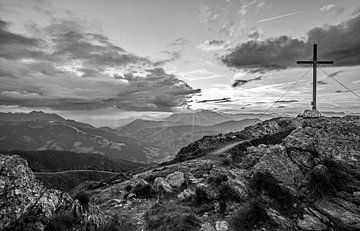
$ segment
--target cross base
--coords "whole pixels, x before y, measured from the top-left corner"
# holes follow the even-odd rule
[[[305,110],[303,114],[302,113],[302,117],[307,118],[319,118],[321,117],[321,113],[317,110]]]

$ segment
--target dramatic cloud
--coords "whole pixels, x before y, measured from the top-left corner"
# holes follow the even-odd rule
[[[345,7],[335,6],[337,5],[331,4],[327,4],[329,5],[325,5],[320,8],[319,11],[324,13],[333,12],[337,13],[338,14],[343,13],[345,9]]]
[[[247,83],[254,81],[257,81],[261,80],[262,77],[260,75],[259,77],[251,79],[245,80],[240,80],[242,79],[235,80],[233,84],[232,83],[232,87],[238,87],[246,84]]]
[[[222,58],[222,61],[229,66],[246,69],[256,72],[265,70],[278,69],[282,69],[295,66],[296,60],[303,59],[309,59],[312,55],[312,44],[318,43],[318,55],[320,59],[335,60],[335,66],[351,66],[360,65],[360,52],[358,52],[360,48],[360,14],[358,16],[338,25],[329,26],[325,28],[318,27],[310,30],[307,34],[307,40],[305,41],[287,36],[281,36],[260,41],[254,40],[248,41],[237,46],[233,51]]]
[[[224,40],[207,40],[197,46],[200,50],[205,51],[216,51],[225,49],[227,45]]]
[[[197,103],[209,103],[207,102],[216,103],[224,103],[231,102],[233,101],[229,98],[223,98],[219,99],[215,99],[203,100],[197,101]]]
[[[137,56],[110,42],[106,36],[86,31],[78,22],[55,20],[45,29],[33,24],[32,31],[36,31],[32,38],[8,31],[6,22],[0,20],[0,105],[14,105],[26,107],[45,107],[57,110],[87,110],[113,107],[125,110],[142,111],[170,111],[185,104],[188,98],[201,91],[192,88],[174,75],[165,73],[162,68],[154,68],[155,64],[145,58]],[[38,39],[35,34],[42,37]]]
[[[167,46],[175,49],[182,49],[191,42],[191,41],[183,37],[179,38],[178,38],[171,42],[167,44]]]
[[[160,66],[165,64],[166,63],[172,62],[177,60],[181,58],[181,52],[179,51],[171,51],[165,50],[160,52],[160,57],[158,58],[159,60],[155,62],[154,63],[155,66]]]
[[[260,38],[261,37],[261,33],[258,31],[254,31],[248,34],[249,39],[250,38],[256,40]]]
[[[297,100],[279,100],[277,101],[272,102],[275,103],[279,103],[286,104],[300,102]]]

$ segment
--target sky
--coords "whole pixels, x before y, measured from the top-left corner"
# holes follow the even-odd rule
[[[328,111],[360,113],[360,73],[360,2],[356,0],[331,1],[327,0],[181,0],[61,0],[0,0],[0,110],[6,112],[26,112],[34,110],[56,113],[68,118],[90,123],[96,126],[116,126],[135,118],[160,118],[178,111],[205,109],[231,113],[264,112],[276,102],[271,112],[300,114],[304,109],[310,109],[312,93],[312,72],[309,66],[296,66],[296,60],[312,58],[312,44],[318,43],[318,57],[323,60],[333,60],[336,64],[319,66],[318,75],[318,107],[320,111]],[[351,89],[356,93],[340,85],[337,81]]]

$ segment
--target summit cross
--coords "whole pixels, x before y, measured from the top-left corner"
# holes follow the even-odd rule
[[[313,66],[313,97],[312,106],[312,110],[317,110],[316,102],[316,98],[317,80],[317,65],[320,64],[332,64],[335,62],[331,61],[322,61],[318,60],[317,55],[317,44],[314,44],[313,47],[313,60],[307,61],[297,61],[297,64],[312,64]]]

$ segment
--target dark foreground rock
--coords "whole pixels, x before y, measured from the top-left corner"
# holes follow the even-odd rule
[[[0,230],[44,230],[54,217],[59,214],[71,214],[78,219],[78,231],[87,224],[95,227],[100,225],[106,221],[106,216],[95,207],[90,205],[86,206],[80,204],[78,200],[73,200],[68,194],[61,191],[47,188],[43,186],[40,182],[36,180],[26,161],[18,156],[15,155],[11,156],[0,154]]]

